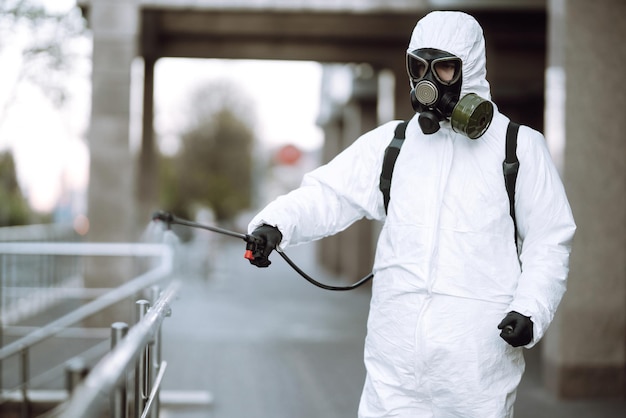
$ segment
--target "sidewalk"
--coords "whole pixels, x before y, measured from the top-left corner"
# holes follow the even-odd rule
[[[212,266],[210,274],[198,274],[186,277],[178,299],[172,306],[172,316],[164,321],[163,336],[164,349],[163,359],[169,363],[164,381],[164,393],[175,391],[180,395],[211,394],[211,404],[172,407],[170,402],[164,402],[161,417],[214,418],[355,418],[365,373],[362,361],[362,354],[370,294],[368,288],[347,292],[332,292],[317,288],[302,279],[275,253],[271,258],[273,263],[268,269],[256,269],[243,259],[243,243],[225,237],[219,240],[214,254],[207,254]],[[620,418],[626,416],[626,403],[622,401],[558,401],[544,390],[540,382],[539,353],[532,349],[527,355],[527,372],[518,392],[515,418]],[[324,283],[339,284],[338,280],[322,272],[314,263],[314,246],[288,248],[287,254],[308,273]]]

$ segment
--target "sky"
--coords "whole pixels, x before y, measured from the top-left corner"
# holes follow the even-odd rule
[[[59,197],[62,183],[72,189],[85,190],[88,156],[83,134],[86,130],[88,97],[84,94],[88,89],[88,68],[76,68],[73,76],[73,83],[69,86],[72,99],[63,111],[56,108],[37,86],[24,82],[17,84],[21,62],[21,42],[28,37],[28,32],[15,31],[10,43],[3,43],[0,52],[1,71],[0,84],[0,151],[11,150],[15,159],[18,178],[23,191],[32,207],[39,211],[49,211]],[[70,0],[46,0],[41,3],[50,3],[50,11],[65,11],[75,3]]]
[[[243,88],[245,92],[253,100],[259,125],[259,140],[265,145],[270,147],[289,143],[293,143],[304,149],[313,149],[322,145],[322,132],[315,124],[318,113],[321,78],[321,65],[314,62],[303,62],[197,59],[162,59],[157,62],[155,70],[155,128],[164,139],[163,149],[166,153],[175,148],[174,141],[167,141],[168,132],[175,132],[182,128],[185,118],[186,105],[194,89],[212,80],[230,80]]]
[[[16,47],[3,45],[0,54],[3,75],[0,79],[0,110],[3,106],[7,111],[0,115],[0,151],[11,149],[16,160],[18,180],[33,209],[43,212],[51,211],[59,201],[63,185],[83,196],[88,185],[89,153],[87,137],[91,97],[90,66],[79,65],[71,75],[70,99],[63,109],[56,108],[35,85],[21,85],[14,100],[8,98],[17,78],[21,51]],[[194,88],[214,79],[229,78],[242,85],[256,105],[260,125],[257,134],[261,145],[272,147],[282,144],[294,144],[304,149],[314,149],[322,144],[322,133],[314,123],[318,113],[321,76],[321,66],[313,62],[297,62],[179,59],[163,59],[158,61],[155,70],[155,128],[164,152],[169,153],[176,151],[176,134],[183,125],[186,102]],[[65,12],[75,5],[75,0],[40,0],[50,11]],[[133,94],[131,105],[134,109],[130,128],[140,126],[140,109],[137,95]],[[90,39],[86,38],[78,47],[90,50]],[[141,85],[141,74],[133,78],[133,88]],[[75,209],[80,212],[86,209],[84,199]]]

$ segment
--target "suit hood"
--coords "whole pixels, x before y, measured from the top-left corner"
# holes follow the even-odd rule
[[[413,31],[407,52],[422,48],[435,48],[453,54],[461,59],[463,76],[461,96],[471,93],[475,93],[487,100],[491,100],[489,83],[486,78],[486,60],[485,43],[482,29],[478,22],[471,16],[463,12],[437,11],[428,14],[417,23]]]

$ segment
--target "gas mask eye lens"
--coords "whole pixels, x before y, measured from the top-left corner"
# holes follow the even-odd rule
[[[410,79],[414,80],[418,80],[424,77],[427,71],[428,66],[428,62],[421,58],[416,56],[409,53],[407,56],[407,71]]]
[[[442,83],[448,85],[455,83],[458,79],[460,75],[461,63],[460,59],[442,59],[440,60],[436,60],[432,63],[435,76]]]

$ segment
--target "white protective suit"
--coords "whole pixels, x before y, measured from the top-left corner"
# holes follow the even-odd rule
[[[376,252],[372,295],[364,357],[367,373],[359,409],[359,417],[448,417],[469,418],[512,417],[516,390],[525,367],[521,348],[513,348],[499,336],[498,324],[510,310],[532,318],[534,337],[529,348],[543,336],[565,291],[570,249],[575,226],[561,180],[553,164],[542,134],[523,125],[519,131],[517,152],[520,164],[515,197],[521,253],[518,259],[502,168],[505,152],[505,133],[509,120],[494,107],[494,118],[486,134],[474,141],[452,130],[448,121],[433,135],[422,134],[415,115],[407,126],[406,139],[395,166],[387,217],[384,210],[382,195],[378,187],[384,152],[399,121],[387,123],[365,134],[327,164],[307,174],[299,188],[267,205],[249,224],[250,232],[263,223],[277,226],[284,236],[280,247],[309,242],[341,231],[362,217],[384,221]],[[489,84],[486,79],[485,48],[482,30],[473,18],[460,12],[431,12],[414,29],[408,50],[429,47],[449,52],[463,59],[463,81],[461,97],[470,92],[490,100]]]

